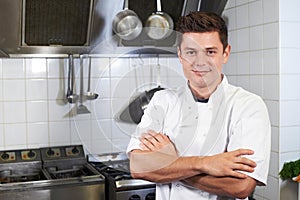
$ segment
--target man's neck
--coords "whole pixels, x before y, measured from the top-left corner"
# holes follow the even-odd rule
[[[202,100],[200,99],[206,100],[204,99],[209,99],[212,94],[217,89],[218,85],[222,82],[223,78],[223,74],[222,73],[221,80],[219,81],[215,81],[217,82],[209,87],[199,88],[193,88],[195,87],[191,86],[189,82],[188,83],[190,89],[195,99]]]

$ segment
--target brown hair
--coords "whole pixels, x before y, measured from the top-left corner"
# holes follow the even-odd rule
[[[227,27],[224,20],[218,15],[214,13],[210,12],[205,12],[195,11],[197,12],[192,12],[186,16],[181,16],[177,22],[176,27],[178,41],[177,45],[180,46],[180,45],[182,41],[182,34],[190,32],[197,32],[201,33],[208,32],[218,32],[221,42],[223,45],[223,49],[224,51],[228,44],[228,34]]]

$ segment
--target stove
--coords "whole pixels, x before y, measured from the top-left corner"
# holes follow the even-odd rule
[[[99,172],[105,176],[105,181],[106,187],[105,185],[106,200],[155,200],[155,187],[156,187],[155,183],[139,179],[133,179],[130,174],[129,160],[126,154],[122,152],[117,152],[119,153],[115,153],[96,155],[88,155],[88,160]]]
[[[0,184],[6,184],[26,182],[33,181],[46,180],[45,176],[42,169],[42,163],[39,149],[28,149],[26,150],[12,150],[4,151],[0,152]]]
[[[23,149],[21,150],[8,150],[0,152],[0,199],[8,199],[12,200],[23,199],[40,199],[42,200],[47,199],[40,196],[44,191],[40,188],[43,188],[46,183],[47,186],[47,178],[43,169],[42,166],[41,154],[39,149]]]
[[[99,177],[100,173],[91,166],[87,161],[84,154],[83,148],[80,144],[79,146],[68,146],[52,147],[42,148],[41,151],[43,162],[43,167],[46,171],[49,179],[76,179],[81,178],[79,179],[89,178],[93,176]]]
[[[0,151],[0,199],[19,200],[62,200],[66,199],[79,200],[87,199],[92,200],[98,200],[105,199],[105,177],[87,162],[82,145],[74,145],[72,146],[64,146],[48,147],[37,149],[30,149],[14,150]]]
[[[41,155],[43,163],[43,169],[45,170],[47,179],[52,180],[58,187],[55,192],[57,193],[56,197],[53,197],[54,200],[61,198],[62,199],[83,200],[81,199],[97,200],[105,198],[105,180],[104,176],[88,163],[85,155],[84,150],[82,145],[72,145],[70,146],[61,146],[41,148]],[[64,188],[63,192],[61,188]]]

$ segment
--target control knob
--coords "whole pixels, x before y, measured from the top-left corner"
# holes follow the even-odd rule
[[[131,200],[141,200],[141,197],[139,195],[135,194],[133,195],[128,199]]]
[[[36,154],[34,151],[30,150],[27,155],[29,158],[33,158],[37,155]]]
[[[148,194],[147,194],[145,198],[145,200],[155,200],[155,193],[153,192]]]
[[[4,161],[5,160],[9,159],[9,154],[5,152],[1,155],[1,157]]]
[[[75,146],[72,150],[73,155],[74,154],[78,154],[79,152],[78,148],[76,147]]]
[[[47,152],[48,157],[49,156],[53,156],[55,154],[54,149],[53,151],[50,147],[48,151]]]

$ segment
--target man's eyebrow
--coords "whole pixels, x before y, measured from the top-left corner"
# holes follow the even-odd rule
[[[186,47],[182,50],[189,51],[187,50],[195,51],[199,50],[199,49],[203,51],[212,51],[212,50],[216,51],[219,49],[217,47],[213,46],[211,47],[207,47],[196,49],[198,48],[190,47]]]
[[[218,50],[218,48],[216,47],[208,47],[204,49],[208,50]]]
[[[191,47],[186,47],[182,50],[197,50],[195,48]]]
[[[187,50],[192,49],[193,50],[197,48],[190,47],[186,47],[183,49],[189,49]]]

